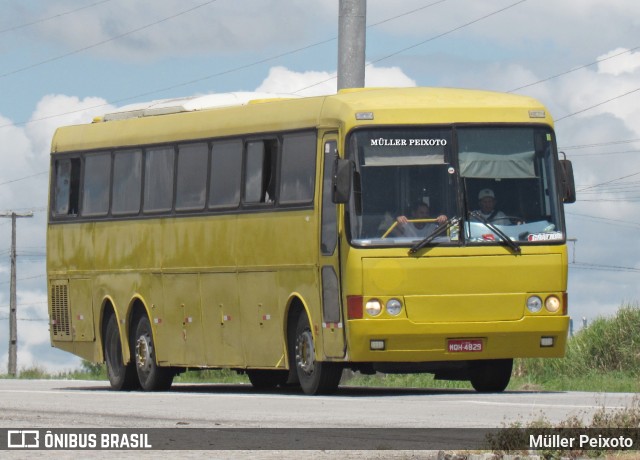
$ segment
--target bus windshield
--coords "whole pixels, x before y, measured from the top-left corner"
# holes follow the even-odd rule
[[[504,244],[506,238],[518,244],[538,244],[564,241],[565,237],[556,180],[557,156],[554,151],[553,132],[547,127],[523,125],[465,125],[450,127],[416,127],[361,129],[352,132],[348,141],[348,153],[356,166],[353,194],[348,210],[351,243],[357,246],[411,246],[433,234],[441,226],[446,226],[430,240],[432,244]]]

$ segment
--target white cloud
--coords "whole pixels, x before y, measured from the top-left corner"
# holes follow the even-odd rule
[[[281,66],[277,66],[270,69],[267,77],[255,91],[259,92],[280,93],[291,94],[295,93],[304,96],[312,96],[330,94],[336,92],[336,72],[312,71],[296,72]]]
[[[603,74],[609,74],[614,76],[618,76],[625,73],[634,73],[640,66],[640,52],[634,53],[625,48],[617,48],[597,58],[604,61],[598,63],[598,71]]]
[[[18,368],[27,368],[38,364],[51,370],[60,370],[75,367],[76,359],[50,347],[47,314],[47,301],[44,257],[20,257],[24,247],[29,248],[27,253],[43,254],[45,250],[46,218],[46,209],[48,190],[49,155],[53,133],[58,126],[90,122],[93,117],[114,108],[100,98],[80,98],[62,95],[45,95],[37,104],[28,123],[23,126],[16,126],[7,118],[0,115],[0,143],[3,147],[0,157],[0,183],[16,181],[0,186],[0,210],[36,209],[34,218],[17,220],[18,273],[18,299]],[[8,256],[2,250],[8,248],[11,237],[11,228],[8,219],[0,219],[0,252],[3,256],[0,260],[0,307],[8,306],[9,284]],[[6,369],[7,345],[4,340],[0,344],[0,369]],[[0,308],[0,329],[8,328],[8,308]],[[0,336],[7,337],[2,329]]]
[[[332,94],[336,92],[337,88],[336,72],[314,71],[296,72],[280,66],[270,68],[268,76],[255,91],[261,92],[284,93],[293,93],[305,96],[310,96]],[[365,73],[365,87],[396,86],[405,87],[416,86],[415,80],[411,79],[399,67],[377,67],[373,65],[367,65]]]
[[[115,108],[100,97],[88,97],[81,99],[75,96],[70,96],[59,94],[50,94],[44,96],[38,103],[25,130],[29,138],[33,143],[34,153],[40,160],[42,155],[46,155],[47,161],[51,145],[51,140],[56,129],[61,126],[91,122],[94,117],[110,111]]]

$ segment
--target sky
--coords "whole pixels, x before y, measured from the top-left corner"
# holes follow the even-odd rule
[[[46,214],[50,141],[57,126],[90,122],[94,117],[131,103],[177,97],[241,91],[292,93],[303,95],[331,94],[336,91],[338,0],[57,0],[0,0],[0,189],[0,212],[33,212],[33,218],[18,219],[17,243],[18,369],[38,366],[53,372],[78,368],[80,360],[50,346],[48,334],[45,259]],[[516,93],[535,97],[545,104],[555,119],[559,147],[573,163],[578,192],[577,202],[566,206],[569,247],[569,310],[577,330],[585,319],[613,315],[622,304],[638,304],[640,297],[640,111],[640,2],[632,0],[368,0],[365,86],[424,86],[472,88]],[[10,219],[0,217],[0,373],[6,372],[8,343]]]

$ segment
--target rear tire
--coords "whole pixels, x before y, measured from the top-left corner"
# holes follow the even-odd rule
[[[109,381],[112,389],[118,391],[125,391],[139,388],[139,384],[135,367],[132,359],[126,366],[123,361],[122,344],[116,317],[114,314],[111,314],[106,324],[104,339],[104,354]]]
[[[304,393],[311,395],[328,394],[334,393],[337,389],[342,375],[342,367],[340,364],[328,362],[318,362],[315,358],[315,344],[309,322],[306,314],[302,313],[298,319],[295,336],[294,346],[295,348],[295,363],[300,385]]]
[[[511,377],[513,363],[513,359],[498,359],[494,360],[482,360],[470,362],[470,381],[474,389],[479,392],[486,393],[496,393],[504,391],[508,385]]]
[[[146,315],[140,317],[135,326],[131,342],[134,350],[135,365],[139,382],[143,390],[148,391],[165,391],[170,389],[175,373],[172,368],[157,366],[155,347],[150,322]]]

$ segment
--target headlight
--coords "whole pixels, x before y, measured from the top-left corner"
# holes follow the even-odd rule
[[[545,301],[545,307],[548,311],[553,313],[557,312],[560,308],[561,307],[561,303],[557,296],[552,295],[548,297],[547,297]]]
[[[536,313],[540,311],[542,307],[542,301],[540,297],[536,296],[532,296],[527,299],[527,303],[526,305],[528,310],[533,313]]]
[[[402,303],[397,299],[390,299],[386,304],[386,309],[389,314],[393,316],[397,316],[401,312],[402,308]]]
[[[372,299],[366,302],[365,308],[367,312],[370,316],[376,316],[380,314],[382,309],[382,305],[378,299]]]

